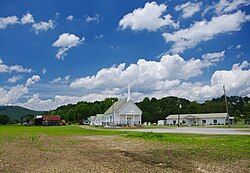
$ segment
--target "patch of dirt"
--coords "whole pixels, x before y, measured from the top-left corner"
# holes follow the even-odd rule
[[[223,172],[223,167],[227,167],[229,165],[225,165],[221,167],[219,163],[217,164],[208,163],[208,166],[202,162],[198,161],[189,160],[186,158],[177,157],[173,150],[176,146],[164,144],[159,142],[145,141],[141,139],[134,139],[117,136],[54,136],[40,135],[35,138],[27,136],[18,139],[14,141],[6,141],[3,143],[0,155],[0,172],[84,172],[111,172],[143,172],[155,172],[159,173],[164,172],[178,173],[183,172],[199,172],[203,173],[212,172]]]
[[[209,173],[213,172],[222,173],[236,173],[234,172],[241,173],[245,173],[250,172],[250,168],[245,165],[249,165],[249,161],[245,160],[241,160],[231,164],[220,163],[212,162],[208,162],[204,163],[195,161],[193,162],[195,167],[198,169],[196,170],[202,173]]]

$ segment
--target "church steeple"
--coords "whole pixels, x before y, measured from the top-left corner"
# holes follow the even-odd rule
[[[127,102],[131,100],[131,91],[130,90],[131,86],[129,84],[128,89],[127,98]]]

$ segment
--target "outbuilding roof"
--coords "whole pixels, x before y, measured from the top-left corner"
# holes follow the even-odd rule
[[[43,118],[44,122],[45,120],[50,121],[60,121],[60,116],[56,116],[44,115]]]

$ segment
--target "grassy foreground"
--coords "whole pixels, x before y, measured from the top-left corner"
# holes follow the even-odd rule
[[[132,138],[140,138],[145,140],[161,142],[173,147],[176,153],[183,154],[182,155],[186,154],[190,156],[197,155],[211,158],[216,159],[221,159],[234,160],[240,158],[250,159],[250,136],[239,135],[235,136],[231,135],[207,135],[185,134],[166,134],[134,132],[125,132],[110,130],[100,130],[84,129],[77,126],[41,127],[33,126],[29,127],[23,126],[0,126],[0,144],[7,141],[17,140],[24,137],[31,140],[36,140],[39,135],[60,136],[75,136],[82,135],[86,136],[95,135],[119,135]]]
[[[158,141],[163,142],[170,146],[173,145],[176,154],[192,157],[192,156],[214,160],[222,160],[227,161],[225,160],[231,161],[239,159],[245,159],[250,160],[250,136],[242,136],[236,135],[238,136],[228,135],[204,135],[182,134],[171,134],[149,133],[130,133],[126,135],[129,137],[141,138],[147,140]]]
[[[153,133],[131,132],[97,129],[86,129],[76,126],[46,127],[38,127],[34,126],[30,127],[20,126],[0,126],[0,158],[4,157],[9,145],[16,143],[15,145],[22,147],[22,143],[26,145],[26,150],[31,148],[35,151],[32,152],[38,152],[43,153],[44,151],[48,152],[47,145],[53,145],[51,153],[61,148],[62,151],[67,150],[71,147],[75,150],[80,150],[74,145],[78,145],[84,142],[88,136],[101,136],[108,141],[109,137],[120,138],[131,143],[135,140],[140,143],[149,143],[156,147],[147,149],[151,151],[144,156],[139,156],[132,154],[136,159],[146,157],[150,154],[150,159],[152,154],[153,157],[169,164],[168,160],[171,159],[171,163],[174,164],[180,162],[188,165],[190,160],[206,163],[219,163],[228,164],[237,163],[240,168],[244,171],[250,169],[250,136],[239,135],[235,136],[231,135],[206,135],[184,134],[161,134]],[[85,146],[82,148],[86,150],[89,148],[95,148],[95,137],[92,144]],[[48,143],[47,139],[56,139],[54,143]],[[148,163],[155,161],[149,159]],[[9,155],[6,157],[18,157]],[[78,137],[87,137],[83,139]],[[158,145],[164,146],[158,148]],[[18,150],[15,146],[11,146]]]

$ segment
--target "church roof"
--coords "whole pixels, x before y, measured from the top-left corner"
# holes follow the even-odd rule
[[[113,112],[114,110],[114,112],[118,112],[119,109],[124,106],[127,102],[127,100],[125,99],[121,99],[117,101],[103,114],[107,115],[108,114],[112,114]]]

